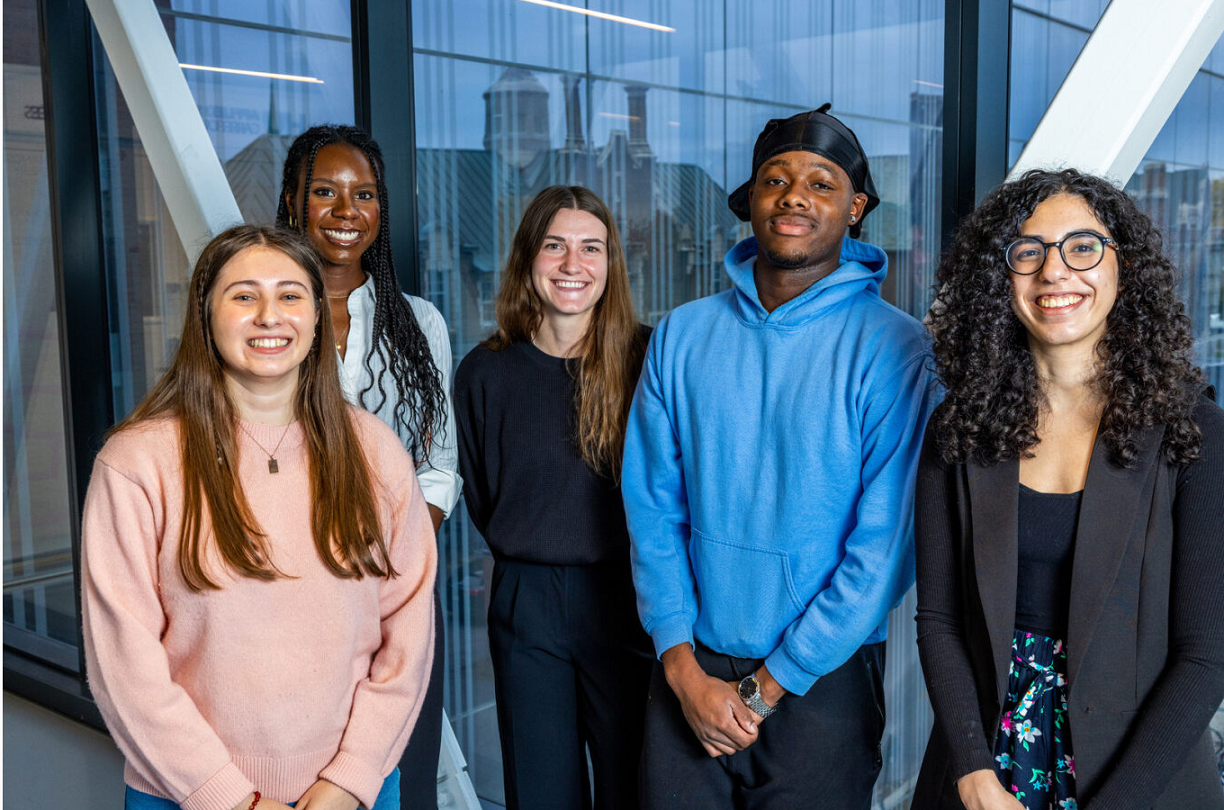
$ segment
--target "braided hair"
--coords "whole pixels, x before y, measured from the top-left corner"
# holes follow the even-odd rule
[[[376,179],[380,216],[379,230],[374,242],[361,256],[362,270],[372,278],[375,301],[371,341],[364,361],[371,381],[359,395],[361,406],[376,413],[389,400],[383,377],[389,370],[394,382],[394,423],[412,437],[409,450],[417,464],[427,461],[434,438],[444,424],[445,395],[440,372],[435,364],[425,335],[400,287],[393,264],[390,237],[390,216],[383,160],[378,144],[369,134],[356,127],[340,125],[322,125],[309,128],[294,140],[285,159],[276,218],[277,225],[305,232],[307,227],[311,184],[316,159],[320,148],[335,144],[351,146],[362,152],[368,160]],[[299,211],[291,212],[288,201],[296,196],[300,179],[302,192]],[[381,356],[382,368],[376,377],[371,364],[375,351]],[[377,389],[378,401],[372,405],[367,400],[367,394]],[[290,224],[294,213],[297,221]]]

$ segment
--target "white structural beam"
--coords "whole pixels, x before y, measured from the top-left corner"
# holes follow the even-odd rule
[[[1112,0],[1024,149],[1008,180],[1031,168],[1075,168],[1125,183],[1133,174],[1193,78],[1224,31],[1224,0]]]
[[[243,218],[179,64],[153,0],[85,0],[104,47],[184,249],[192,264],[210,238]]]

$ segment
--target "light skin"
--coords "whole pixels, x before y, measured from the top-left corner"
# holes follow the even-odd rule
[[[574,209],[559,209],[551,221],[544,239],[532,263],[531,284],[541,305],[542,317],[540,326],[533,338],[533,343],[545,353],[557,357],[577,357],[580,343],[590,324],[595,307],[606,289],[608,269],[607,228],[599,218],[585,211]]]
[[[1038,444],[1031,449],[1032,457],[1020,459],[1020,483],[1039,492],[1072,493],[1084,488],[1095,437],[1104,403],[1091,386],[1096,376],[1096,347],[1106,332],[1106,318],[1117,299],[1119,273],[1117,252],[1107,245],[1100,264],[1090,270],[1075,271],[1066,266],[1057,248],[1048,249],[1042,269],[1030,276],[1012,275],[1012,309],[1026,329],[1028,344],[1046,402],[1038,413]],[[1081,197],[1063,194],[1045,199],[1021,226],[1021,234],[1053,243],[1076,231],[1089,230],[1106,237],[1112,236]],[[957,783],[958,793],[967,810],[1019,810],[1024,806],[1002,786],[993,770],[982,769],[963,776]]]
[[[868,200],[866,194],[856,192],[849,177],[841,167],[825,157],[807,151],[793,151],[775,156],[760,166],[749,190],[749,202],[752,228],[760,246],[754,270],[754,277],[759,299],[769,313],[800,294],[839,267],[842,241],[849,226],[860,219]]]
[[[210,296],[210,328],[214,345],[221,357],[223,377],[239,419],[259,424],[286,425],[295,419],[293,406],[302,364],[314,343],[319,315],[305,270],[281,251],[254,246],[238,253],[221,269]],[[297,807],[309,810],[356,810],[359,800],[334,784],[321,779],[304,793]],[[288,805],[262,797],[258,805],[261,810],[284,810]],[[246,810],[255,799],[253,792],[236,805],[234,810]]]
[[[239,252],[221,269],[210,296],[210,327],[214,345],[221,357],[225,385],[240,419],[257,424],[286,425],[294,420],[293,402],[298,382],[300,365],[307,356],[315,339],[318,314],[306,271],[286,255],[270,248],[252,247]]]
[[[306,233],[324,259],[323,275],[337,348],[341,358],[346,356],[350,319],[347,300],[350,294],[365,283],[366,276],[361,264],[361,255],[373,245],[379,233],[381,218],[377,179],[369,160],[362,151],[348,144],[331,144],[318,150],[312,173]],[[285,196],[290,211],[300,212],[305,176],[303,171],[295,194]],[[444,519],[442,510],[431,504],[427,504],[436,535]]]
[[[749,190],[750,221],[760,248],[754,266],[754,280],[761,305],[770,313],[837,269],[840,263],[841,245],[848,228],[860,218],[869,198],[855,190],[845,170],[825,157],[803,150],[779,154],[761,165]],[[744,704],[738,693],[738,683],[723,681],[704,673],[688,642],[667,649],[660,657],[667,681],[680,702],[686,720],[710,757],[730,755],[755,743],[762,718]],[[786,693],[764,664],[755,671],[765,704],[773,708]]]

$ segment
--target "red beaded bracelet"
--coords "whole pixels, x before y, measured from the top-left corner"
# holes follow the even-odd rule
[[[252,802],[248,808],[248,810],[255,810],[256,806],[259,802],[261,798],[261,794],[257,789],[254,793],[254,798]]]

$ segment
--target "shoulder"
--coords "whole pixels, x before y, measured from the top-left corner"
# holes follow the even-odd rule
[[[427,327],[434,328],[446,329],[445,321],[441,313],[433,303],[418,296],[402,293],[423,329]]]
[[[862,317],[873,333],[879,336],[883,347],[891,347],[903,353],[912,355],[929,353],[931,342],[929,333],[921,321],[884,300],[877,295],[861,295],[861,307]]]
[[[467,389],[478,387],[508,361],[513,351],[513,347],[500,351],[495,351],[482,344],[477,344],[464,357],[460,362],[455,377],[455,386],[457,390],[461,387]]]
[[[168,469],[177,469],[181,466],[178,421],[173,416],[141,422],[127,427],[111,436],[96,457],[96,461],[135,481],[146,478],[151,472],[155,475]]]
[[[348,403],[346,410],[359,443],[375,477],[390,482],[401,480],[407,471],[411,471],[414,467],[411,457],[395,432],[377,416],[362,408]]]
[[[1224,412],[1217,403],[1204,394],[1199,397],[1193,412],[1193,418],[1202,433],[1202,460],[1216,467],[1224,467]]]

